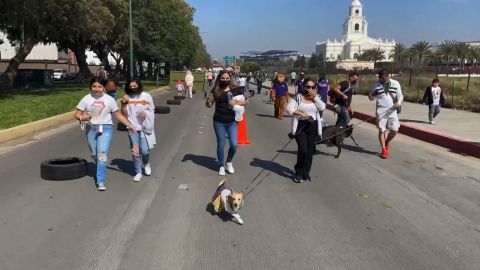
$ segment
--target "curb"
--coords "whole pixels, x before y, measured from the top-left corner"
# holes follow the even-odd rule
[[[443,147],[459,153],[468,155],[473,157],[480,158],[480,146],[472,143],[464,139],[459,138],[413,126],[408,124],[400,123],[399,133],[412,137],[416,139]],[[373,115],[361,112],[355,111],[353,117],[362,121],[370,119],[369,123],[376,125],[376,118],[372,119]],[[332,107],[328,105],[328,109],[332,110]]]
[[[75,111],[71,111],[62,114],[39,120],[29,123],[3,130],[0,131],[0,143],[6,142],[10,140],[25,136],[30,135],[39,131],[59,125],[71,121],[75,121],[73,116]],[[153,94],[158,94],[164,92],[169,86],[164,86],[147,92]]]

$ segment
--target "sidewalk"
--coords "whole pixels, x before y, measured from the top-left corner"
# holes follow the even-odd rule
[[[480,158],[480,114],[466,111],[442,108],[440,113],[435,120],[436,125],[429,124],[428,119],[428,106],[417,103],[405,102],[402,105],[402,112],[400,116],[401,127],[399,132],[408,136],[447,148],[453,151],[479,158]],[[361,95],[357,95],[353,97],[352,106],[355,112],[353,117],[361,120],[372,119],[369,122],[375,125],[375,119],[370,118],[375,115],[375,102],[369,100],[367,96]],[[289,85],[289,90],[291,94],[296,93],[296,87]],[[265,82],[264,86],[271,86],[270,82]]]

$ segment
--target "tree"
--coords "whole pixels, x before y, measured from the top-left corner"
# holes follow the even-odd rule
[[[241,64],[241,72],[243,73],[247,73],[254,72],[260,70],[260,67],[258,63],[254,62],[245,62]]]
[[[359,56],[359,60],[366,61],[372,61],[375,63],[382,60],[386,59],[385,55],[385,51],[383,49],[376,47],[378,48],[369,49],[365,51]]]
[[[306,66],[306,57],[302,55],[303,56],[298,56],[295,62],[294,63],[294,67],[299,68],[305,68]]]
[[[56,14],[49,23],[56,26],[56,31],[51,34],[61,49],[71,49],[75,54],[79,68],[79,78],[90,78],[92,74],[88,66],[86,59],[85,51],[91,47],[98,43],[105,43],[112,32],[114,25],[114,18],[107,5],[112,1],[94,0],[84,0],[80,1],[74,0],[55,0],[52,5],[56,12]]]
[[[311,69],[317,68],[319,64],[318,62],[318,58],[316,54],[314,53],[312,53],[311,57],[308,62],[308,67]]]
[[[447,77],[449,76],[450,68],[450,60],[454,57],[455,53],[456,45],[457,45],[457,41],[453,40],[445,40],[440,45],[438,51],[442,57],[446,58],[447,60]]]
[[[50,8],[54,0],[2,0],[0,3],[0,10],[4,11],[0,17],[0,31],[4,32],[11,44],[17,48],[17,53],[10,61],[5,72],[0,77],[0,88],[5,90],[12,88],[19,67],[24,61],[35,45],[39,43],[51,43],[50,34],[55,27],[48,23],[49,18],[54,14]],[[37,26],[42,25],[42,27]]]
[[[389,58],[389,59],[393,59],[400,67],[401,68],[403,68],[406,61],[409,57],[408,53],[408,49],[405,44],[400,43],[396,43],[393,51],[390,53]]]
[[[417,57],[418,61],[418,72],[420,71],[423,66],[423,62],[425,58],[426,57],[430,55],[431,55],[431,49],[432,47],[428,42],[424,41],[418,41],[412,45],[411,50],[413,53],[413,55]]]
[[[461,68],[464,68],[466,58],[467,59],[468,59],[470,51],[470,45],[466,43],[462,42],[460,42],[456,44],[455,49],[455,53],[456,57],[460,60],[460,64]]]

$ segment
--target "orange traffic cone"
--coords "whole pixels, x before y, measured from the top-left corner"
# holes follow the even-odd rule
[[[246,114],[247,113],[243,112],[243,120],[238,122],[238,144],[250,144],[250,142],[247,136],[246,119]]]

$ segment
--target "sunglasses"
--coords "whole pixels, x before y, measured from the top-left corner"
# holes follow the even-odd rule
[[[309,85],[305,86],[306,89],[316,89],[316,86],[307,86]]]

